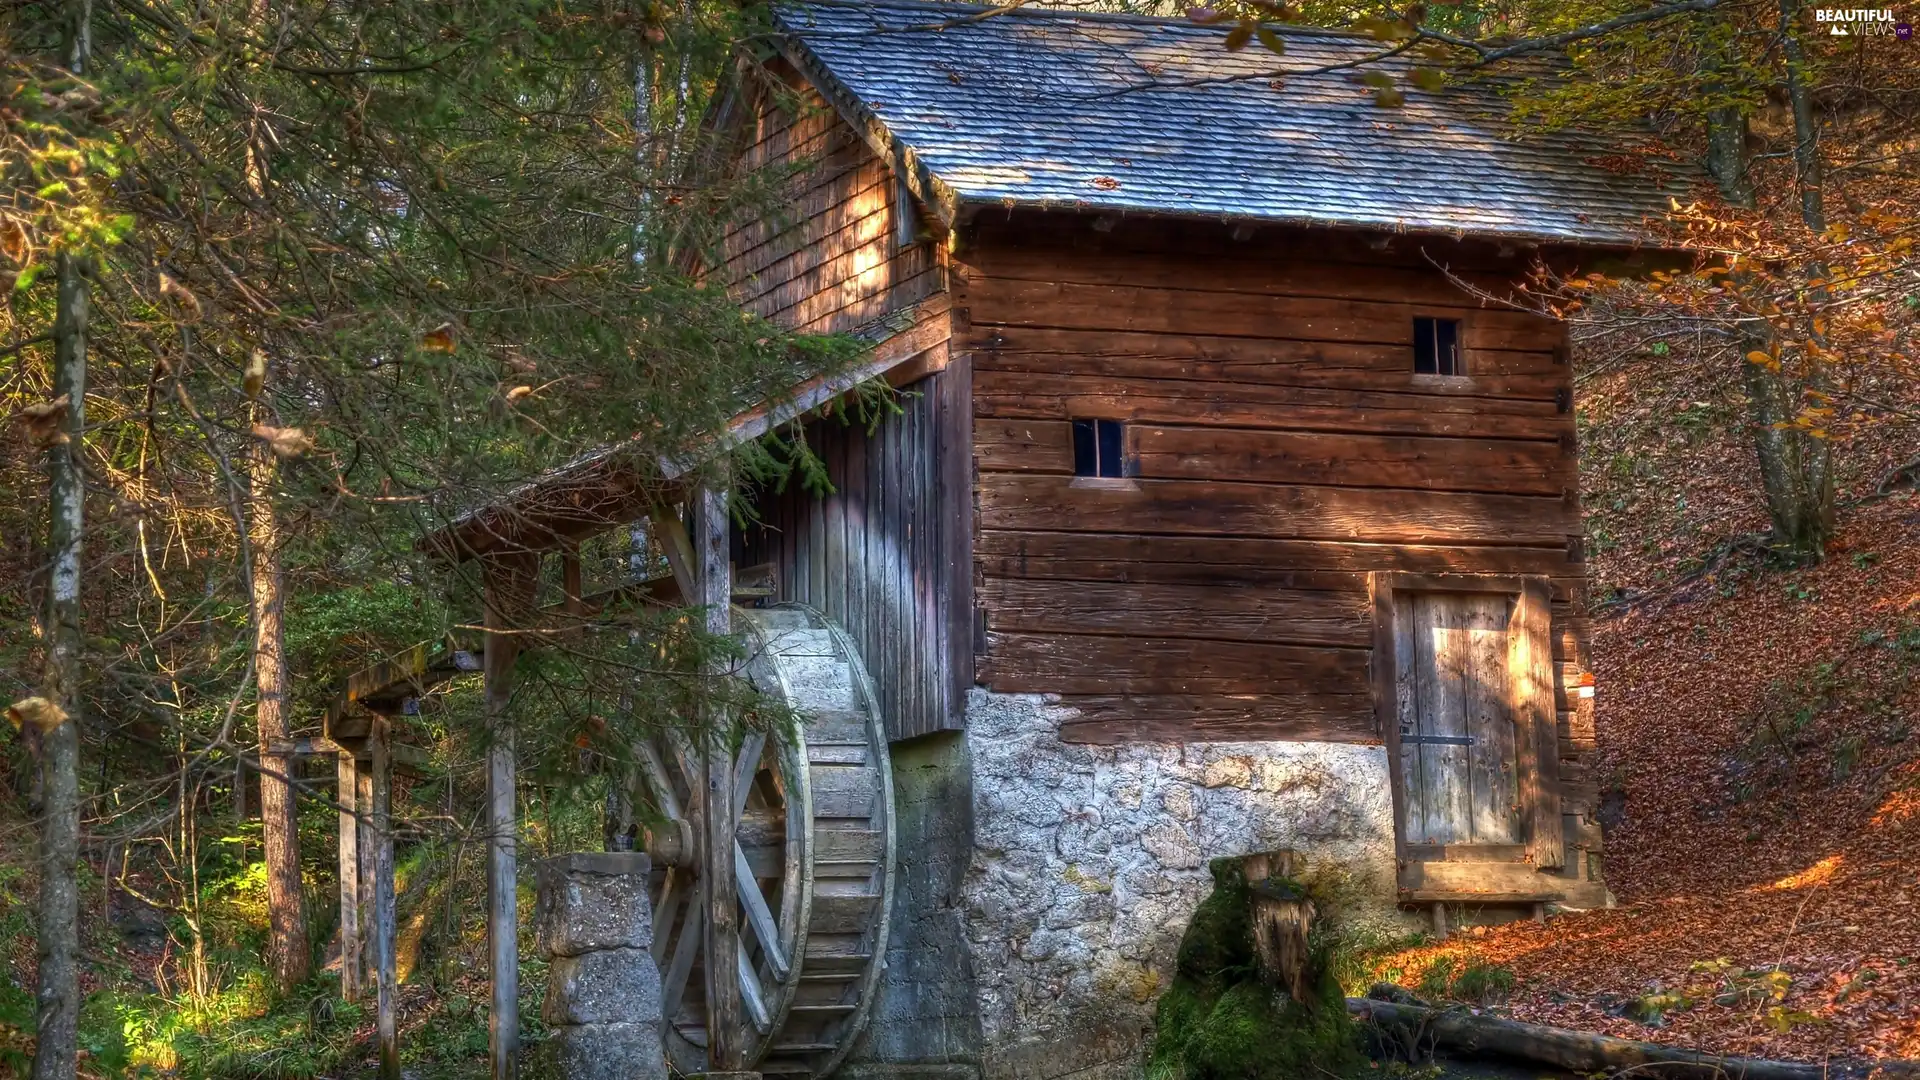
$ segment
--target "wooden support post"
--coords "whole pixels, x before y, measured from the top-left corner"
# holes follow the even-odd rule
[[[359,970],[357,976],[363,999],[374,991],[373,976],[373,941],[376,930],[374,886],[374,854],[378,838],[372,822],[372,771],[366,762],[357,757],[355,804],[357,812],[357,866],[356,881],[358,893],[355,907],[358,915]],[[356,755],[362,751],[362,747],[354,751]]]
[[[727,716],[714,709],[706,712],[704,818],[702,883],[705,908],[705,968],[708,1010],[708,1071],[734,1071],[743,1068],[745,1047],[739,1041],[742,1024],[742,1005],[738,980],[738,913],[735,876],[734,763],[729,749]],[[704,487],[696,497],[695,508],[698,603],[704,608],[707,632],[722,635],[730,633],[731,573],[726,492]]]
[[[1442,941],[1446,940],[1449,934],[1447,911],[1445,903],[1436,901],[1432,904],[1431,911],[1433,930],[1435,938]]]
[[[380,1080],[401,1080],[396,1021],[397,995],[395,955],[394,849],[390,806],[391,794],[390,721],[381,714],[374,719],[370,740],[372,785],[371,816],[374,837],[374,961],[376,992],[376,1024]]]
[[[489,1016],[489,1050],[492,1080],[515,1080],[519,1045],[518,979],[516,763],[513,724],[510,713],[512,669],[521,644],[511,630],[525,623],[537,578],[538,554],[520,552],[484,560],[485,585],[484,706],[489,725],[487,800],[488,806],[488,926],[491,1009]]]
[[[336,755],[338,819],[339,929],[341,941],[342,994],[348,1000],[358,1000],[362,994],[363,942],[359,907],[360,883],[358,776],[355,758],[350,750],[343,750]]]

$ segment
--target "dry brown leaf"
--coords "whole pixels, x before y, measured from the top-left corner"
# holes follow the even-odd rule
[[[251,352],[245,369],[243,383],[245,393],[250,399],[258,397],[263,390],[267,372],[267,356],[262,350],[255,348]]]
[[[171,303],[189,323],[197,321],[203,316],[200,302],[193,292],[170,275],[163,272],[158,275],[158,286],[161,297]]]
[[[16,264],[23,264],[27,262],[31,253],[31,244],[26,230],[19,221],[9,218],[0,221],[0,253]]]
[[[426,332],[420,340],[420,347],[424,350],[432,352],[451,353],[456,350],[453,323],[447,322]]]
[[[313,449],[313,440],[303,430],[293,427],[278,428],[266,425],[256,425],[251,429],[254,436],[267,442],[274,453],[282,458],[291,458],[299,456]]]
[[[69,440],[64,428],[70,405],[70,397],[63,394],[55,399],[26,406],[20,411],[19,418],[26,428],[29,440],[37,447],[46,447],[64,444]]]
[[[17,730],[29,726],[43,733],[58,727],[69,719],[68,715],[57,703],[43,697],[36,696],[17,701],[8,707],[7,716]]]

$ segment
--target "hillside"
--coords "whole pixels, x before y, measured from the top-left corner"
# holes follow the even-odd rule
[[[1738,429],[1741,404],[1735,384],[1671,357],[1588,363],[1582,387],[1583,485],[1595,566],[1598,772],[1606,797],[1607,875],[1621,907],[1474,933],[1389,957],[1378,969],[1412,986],[1437,957],[1508,967],[1517,979],[1509,1007],[1518,1018],[1733,1053],[1798,1059],[1920,1056],[1920,744],[1914,674],[1920,654],[1920,496],[1882,479],[1913,454],[1912,430],[1881,414],[1840,433],[1840,539],[1824,565],[1800,570],[1767,565],[1738,540],[1765,525],[1751,453]]]

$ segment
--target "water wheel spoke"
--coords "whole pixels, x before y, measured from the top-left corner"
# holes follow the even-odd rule
[[[666,764],[657,748],[651,739],[643,739],[636,742],[636,751],[658,809],[669,821],[676,822],[684,821],[686,816]]]
[[[744,949],[736,949],[735,954],[742,1001],[755,1028],[763,1035],[770,1033],[772,1026],[772,1019],[767,1005],[762,995],[759,979]]]
[[[752,732],[746,737],[735,765],[734,780],[734,804],[732,812],[736,822],[741,815],[752,792],[767,738],[764,733]]]
[[[666,932],[678,915],[678,908],[688,890],[684,887],[688,875],[678,868],[668,867],[663,876],[660,892],[654,908],[655,931],[650,951],[657,966],[661,964],[670,935]]]
[[[768,906],[743,848],[737,841],[734,846],[735,879],[738,893],[746,914],[745,925],[751,929],[758,940],[769,965],[778,979],[784,979],[790,971],[790,964],[781,946],[775,918]]]
[[[678,1014],[695,960],[702,950],[705,913],[695,894],[694,901],[686,905],[686,916],[681,926],[671,963],[662,979],[662,1014],[670,1023]]]

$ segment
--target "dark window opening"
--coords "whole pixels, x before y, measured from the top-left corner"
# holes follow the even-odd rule
[[[1460,356],[1459,339],[1460,323],[1456,320],[1416,317],[1414,321],[1414,372],[1422,374],[1453,375],[1464,374]]]
[[[1123,426],[1121,421],[1084,419],[1072,421],[1074,448],[1075,476],[1120,477],[1125,476]]]

